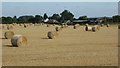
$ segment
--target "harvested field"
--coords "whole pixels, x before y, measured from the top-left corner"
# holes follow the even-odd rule
[[[2,60],[2,65],[5,66],[117,66],[118,64],[118,29],[117,25],[110,25],[110,27],[109,28],[105,27],[101,27],[99,31],[95,32],[89,31],[85,31],[85,26],[81,26],[76,29],[73,29],[73,26],[69,26],[68,28],[63,28],[58,34],[57,38],[53,39],[48,39],[47,34],[50,30],[51,31],[55,30],[55,26],[46,27],[46,25],[36,26],[30,26],[26,28],[25,28],[21,26],[17,25],[11,30],[13,31],[17,34],[23,35],[27,38],[27,42],[28,41],[26,46],[18,47],[11,47],[12,45],[10,41],[10,39],[4,39],[4,32],[8,29],[3,29],[2,32],[2,37],[0,36],[2,40],[2,47],[3,51]]]

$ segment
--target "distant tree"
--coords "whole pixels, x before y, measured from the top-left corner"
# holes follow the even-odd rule
[[[13,22],[13,21],[12,17],[2,17],[2,23],[5,24],[12,24]]]
[[[45,12],[43,18],[45,19],[49,18],[48,17],[46,13]]]
[[[53,14],[51,18],[56,20],[59,21],[60,21],[60,15],[58,14]]]
[[[81,16],[77,19],[82,20],[87,20],[88,19],[87,16]]]
[[[13,22],[15,23],[19,22],[17,20],[17,17],[15,15],[13,18]]]
[[[30,21],[28,20],[35,17],[33,16],[20,16],[18,19],[19,23],[29,23]]]
[[[112,17],[114,23],[115,22],[120,22],[120,15],[116,15]]]
[[[35,15],[35,21],[36,23],[40,23],[42,20],[43,19],[42,16],[38,15]]]
[[[74,15],[69,11],[68,10],[64,10],[61,14],[60,12],[61,18],[63,20],[73,20]]]

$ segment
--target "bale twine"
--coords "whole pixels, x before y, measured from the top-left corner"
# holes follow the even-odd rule
[[[50,33],[49,31],[47,35],[49,39],[53,39],[59,34],[55,31],[50,31]]]
[[[92,31],[92,27],[90,26],[86,26],[85,29],[85,31]]]
[[[13,31],[7,31],[4,33],[4,37],[7,39],[11,39],[13,37],[14,33]]]
[[[25,36],[19,35],[14,35],[11,39],[12,46],[19,47],[19,46],[23,46],[27,45],[27,38]]]
[[[109,27],[109,24],[105,25],[108,27]]]

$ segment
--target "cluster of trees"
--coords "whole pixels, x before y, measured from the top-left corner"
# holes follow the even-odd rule
[[[9,23],[9,24],[14,23],[40,23],[44,21],[44,20],[48,18],[48,19],[52,19],[56,20],[60,22],[66,20],[71,20],[72,21],[74,16],[70,11],[66,10],[65,10],[61,13],[59,14],[61,15],[57,14],[53,14],[52,16],[48,16],[45,12],[43,16],[39,15],[31,16],[24,15],[26,16],[20,16],[18,19],[15,15],[12,19],[12,17],[2,17],[2,23],[6,24]]]
[[[21,16],[17,18],[16,16],[12,17],[4,17],[4,16],[0,18],[2,18],[2,22],[3,24],[7,24],[8,22],[8,24],[17,23],[40,23],[44,21],[44,20],[48,18],[49,19],[53,19],[58,21],[59,22],[63,22],[69,20],[71,21],[76,20],[74,17],[73,13],[69,12],[71,11],[65,10],[61,13],[59,14],[53,14],[52,16],[48,16],[47,13],[43,13],[45,14],[43,16],[39,15],[31,16],[24,15],[26,16]],[[120,22],[120,16],[118,15],[116,15],[111,18],[113,19],[111,19],[107,17],[103,17],[101,18],[105,21],[103,22],[110,22],[108,21],[115,22]],[[77,19],[80,20],[87,20],[90,19],[86,16],[81,16]]]

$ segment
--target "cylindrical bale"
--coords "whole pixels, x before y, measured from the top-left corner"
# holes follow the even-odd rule
[[[2,29],[2,24],[0,24],[0,29]]]
[[[79,27],[79,24],[76,24],[72,27],[75,29]]]
[[[24,24],[24,28],[28,27],[26,26],[28,25]]]
[[[9,24],[7,27],[7,30],[11,29],[10,28]]]
[[[13,31],[7,31],[4,33],[4,37],[7,39],[11,39],[13,37],[14,33]]]
[[[103,24],[99,25],[102,27],[105,25]]]
[[[97,25],[97,30],[100,30],[100,25]]]
[[[6,28],[4,27],[6,26],[2,25],[2,29]]]
[[[55,26],[55,24],[52,25]]]
[[[97,27],[95,26],[93,26],[92,29],[93,32],[96,32],[97,31]]]
[[[11,39],[12,46],[19,47],[19,46],[23,46],[27,45],[27,38],[25,36],[19,35],[14,35]]]
[[[77,28],[74,24],[73,28],[76,29]]]
[[[85,26],[88,26],[90,24],[85,24]]]
[[[11,28],[9,29],[13,29],[13,26],[12,25],[8,26]]]
[[[19,24],[19,26],[22,26],[22,24]]]
[[[49,25],[51,24],[47,24],[47,27],[51,26]]]
[[[62,28],[58,27],[56,27],[55,30],[58,31],[62,30]]]
[[[66,28],[69,26],[66,24],[63,26]]]
[[[50,31],[50,33],[49,31],[47,35],[49,39],[53,39],[59,34],[55,31]]]
[[[109,27],[111,25],[107,24],[106,26]]]
[[[62,23],[61,28],[64,28],[64,25]]]
[[[101,28],[97,25],[95,25],[92,27],[92,31],[95,32],[99,30]]]
[[[85,29],[87,31],[92,31],[92,27],[90,26],[86,26]]]

